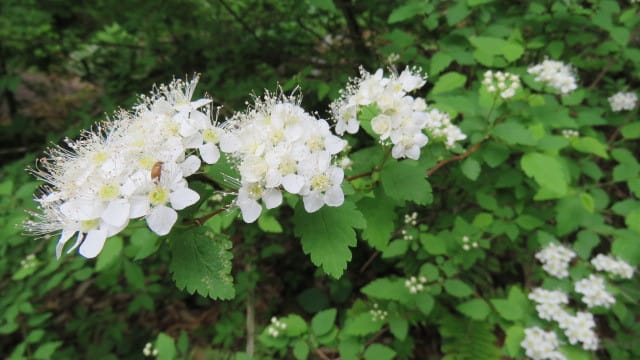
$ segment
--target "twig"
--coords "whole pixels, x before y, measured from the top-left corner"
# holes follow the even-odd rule
[[[218,0],[218,1],[232,16],[241,26],[244,30],[250,34],[258,41],[260,41],[260,39],[257,35],[248,24],[244,21],[242,17],[237,14],[231,7],[229,4],[228,4],[223,0]]]
[[[430,176],[448,163],[464,159],[468,157],[479,149],[482,143],[480,142],[475,144],[464,153],[452,157],[447,159],[445,159],[439,162],[433,167],[427,171],[427,175]]]
[[[593,90],[599,83],[606,74],[610,68],[615,62],[612,58],[609,61],[602,69],[597,75],[593,82],[588,86],[588,90]]]
[[[323,360],[331,360],[320,348],[316,348],[314,351],[318,357],[322,359]]]
[[[193,221],[198,225],[202,225],[208,220],[212,217],[213,217],[225,211],[231,207],[233,205],[229,204],[228,204],[219,209],[214,211],[199,218],[197,218]]]
[[[381,251],[377,251],[373,253],[369,258],[363,265],[360,269],[360,273],[363,273],[366,269],[373,261],[376,257],[380,255]]]
[[[374,171],[374,170],[368,172],[362,173],[348,177],[344,180],[348,181],[352,181],[357,179],[360,178],[372,175]]]

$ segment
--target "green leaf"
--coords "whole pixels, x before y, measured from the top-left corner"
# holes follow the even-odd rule
[[[492,299],[490,301],[493,306],[500,316],[507,320],[511,320],[513,321],[521,319],[523,315],[523,312],[519,305],[512,302],[508,299]]]
[[[466,160],[462,162],[461,167],[461,169],[464,175],[468,178],[473,181],[477,180],[481,170],[481,167],[479,162],[472,158],[467,158]]]
[[[590,213],[594,213],[595,209],[595,201],[592,196],[587,193],[580,193],[579,196],[581,202],[584,208]]]
[[[401,201],[411,201],[421,205],[430,204],[433,200],[433,196],[431,186],[425,177],[426,172],[422,169],[418,167],[416,162],[410,162],[406,160],[401,162],[395,161],[389,161],[381,171],[381,180],[384,191],[391,198]]]
[[[581,152],[594,154],[605,159],[609,158],[607,151],[607,145],[603,144],[596,139],[591,137],[579,137],[581,138],[576,138],[571,141],[573,148]]]
[[[551,193],[560,197],[566,195],[568,191],[568,177],[563,166],[557,158],[549,155],[532,152],[524,155],[521,160],[521,166],[527,176],[531,177],[543,188],[547,190]]]
[[[294,314],[291,314],[287,316],[279,319],[279,320],[286,325],[286,329],[284,331],[285,334],[290,337],[297,337],[307,332],[308,327],[304,319],[298,315]]]
[[[359,360],[358,354],[362,351],[363,347],[362,342],[353,338],[348,337],[341,340],[338,346],[339,351],[341,359],[346,360]]]
[[[473,289],[468,285],[464,282],[458,279],[447,279],[444,284],[445,291],[451,295],[460,298],[469,296],[473,294]]]
[[[435,304],[435,300],[433,296],[425,291],[421,291],[423,292],[419,292],[416,296],[416,303],[419,310],[425,315],[429,315],[433,309],[433,308]]]
[[[390,348],[384,345],[380,344],[374,343],[367,348],[364,353],[364,360],[391,360],[395,358],[396,352]]]
[[[64,343],[61,341],[54,341],[52,342],[48,342],[43,344],[38,347],[33,355],[33,359],[51,359],[56,350]]]
[[[426,6],[428,3],[424,1],[418,1],[414,2],[410,2],[393,10],[387,19],[387,23],[392,24],[404,21],[425,13],[427,10]]]
[[[430,62],[430,67],[429,76],[433,76],[438,74],[449,66],[453,60],[451,56],[446,53],[442,51],[438,51],[431,57]]]
[[[314,334],[319,336],[327,333],[333,328],[337,313],[337,309],[328,309],[318,313],[312,318],[311,323],[311,327]]]
[[[628,213],[625,217],[625,222],[628,228],[637,232],[640,233],[640,209],[636,209]]]
[[[523,327],[518,325],[514,325],[506,329],[505,346],[507,352],[510,357],[518,357],[521,352],[521,343],[524,339],[525,336]]]
[[[374,333],[381,329],[384,324],[384,321],[374,321],[371,314],[369,312],[365,312],[359,314],[355,316],[351,316],[347,317],[343,330],[343,334],[354,336],[362,336]]]
[[[119,257],[122,251],[123,247],[123,240],[120,236],[115,236],[106,240],[104,247],[98,256],[95,267],[96,271],[100,272],[110,267],[110,265],[114,264]]]
[[[582,230],[577,235],[577,240],[574,242],[573,247],[579,257],[583,259],[587,260],[591,257],[591,253],[593,249],[600,243],[600,239],[598,235],[594,232],[587,230]]]
[[[428,233],[420,233],[420,241],[424,249],[429,253],[433,255],[439,255],[446,254],[446,243],[444,239]]]
[[[299,202],[293,217],[295,235],[301,238],[301,242],[304,253],[310,255],[312,262],[323,269],[326,273],[336,278],[340,277],[346,268],[348,263],[351,259],[351,252],[349,247],[353,247],[357,244],[354,228],[363,229],[366,225],[366,221],[353,203],[347,201],[340,207],[330,207],[326,206],[313,213],[307,213]]]
[[[467,79],[466,76],[457,72],[449,72],[440,76],[431,92],[432,95],[435,95],[447,92],[463,87],[465,84]]]
[[[392,313],[389,318],[389,327],[391,332],[396,338],[400,340],[404,340],[408,333],[409,325],[407,320],[399,314],[395,313]]]
[[[640,138],[640,122],[634,122],[624,126],[620,129],[622,136],[626,139],[636,139]]]
[[[136,251],[135,255],[134,260],[138,260],[143,259],[154,253],[158,249],[159,245],[159,236],[158,236],[147,228],[144,228],[135,230],[131,235],[130,242],[136,247]]]
[[[175,343],[173,338],[164,333],[159,333],[155,343],[155,348],[157,349],[158,353],[157,359],[162,360],[172,360],[176,358],[176,350]]]
[[[372,298],[384,300],[393,300],[401,302],[407,302],[408,298],[408,292],[404,285],[402,280],[400,279],[379,278],[368,284],[361,289],[362,292]]]
[[[331,12],[336,12],[337,10],[332,0],[307,0],[311,5],[323,10]]]
[[[508,62],[512,62],[520,58],[524,53],[524,48],[520,45],[503,39],[492,37],[470,37],[469,40],[474,47],[478,50],[493,56],[498,55],[502,55]]]
[[[458,311],[470,318],[476,320],[483,320],[487,317],[490,312],[490,308],[488,304],[482,299],[473,299],[461,304],[456,307]]]
[[[531,146],[536,144],[537,141],[535,140],[531,131],[520,124],[515,122],[508,122],[497,125],[492,131],[493,135],[504,141],[508,144],[516,144],[527,145]]]
[[[468,16],[472,12],[463,1],[459,1],[456,5],[448,7],[445,15],[447,20],[447,25],[451,26],[455,25]]]
[[[278,221],[273,215],[272,213],[268,212],[263,212],[261,216],[258,219],[258,225],[261,230],[265,232],[272,233],[282,233],[283,229],[281,225]]]
[[[196,292],[203,296],[207,296],[213,299],[230,299],[236,296],[231,273],[233,255],[229,250],[232,246],[231,241],[222,236],[217,236],[210,230],[205,227],[194,227],[181,232],[175,232],[171,237],[171,246],[172,256],[169,268],[178,289],[184,289],[191,294]]]
[[[381,192],[376,192],[376,198],[364,198],[358,202],[358,208],[361,209],[362,214],[366,220],[367,224],[366,228],[362,232],[362,238],[366,240],[374,248],[378,250],[385,250],[395,229],[395,220],[396,218],[395,203]]]
[[[293,347],[293,351],[294,357],[298,360],[304,360],[308,358],[309,352],[309,347],[305,340],[298,340],[294,343]]]

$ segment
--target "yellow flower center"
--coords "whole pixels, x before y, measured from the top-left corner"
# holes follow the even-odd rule
[[[320,175],[315,175],[311,180],[311,187],[315,190],[321,191],[322,192],[326,191],[329,187],[330,183],[329,179],[326,175],[322,174],[318,174]]]
[[[98,226],[99,222],[99,219],[92,219],[94,220],[89,220],[81,221],[80,225],[81,229],[81,232],[86,233],[94,229]]]
[[[156,187],[149,192],[149,196],[151,204],[155,206],[160,205],[166,204],[168,202],[169,198],[169,192],[167,189],[160,187]]]
[[[217,144],[219,141],[219,137],[217,131],[213,129],[206,129],[203,133],[203,137],[205,141],[210,143]]]
[[[106,184],[101,186],[99,190],[99,198],[104,201],[112,200],[118,197],[119,193],[119,184],[115,184],[111,183],[113,184]]]

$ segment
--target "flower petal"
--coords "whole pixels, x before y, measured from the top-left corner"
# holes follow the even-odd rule
[[[217,146],[212,143],[206,143],[199,147],[201,157],[204,162],[208,164],[214,164],[219,160],[220,156],[220,152]]]
[[[262,206],[256,201],[248,198],[237,202],[242,214],[243,220],[247,223],[252,223],[259,217],[262,210]]]
[[[324,197],[324,202],[329,206],[335,207],[340,206],[344,203],[344,194],[340,186],[339,185],[331,188],[326,191]]]
[[[305,183],[305,178],[299,175],[295,174],[290,174],[283,177],[281,182],[285,190],[293,194],[298,194],[304,185]]]
[[[307,195],[303,197],[303,202],[305,210],[309,213],[315,212],[321,208],[324,204],[323,196],[317,191],[312,191]]]
[[[60,206],[60,210],[62,214],[68,217],[73,220],[80,221],[88,220],[92,220],[100,216],[101,208],[99,201],[95,200],[79,199],[74,199],[64,203]]]
[[[88,232],[82,244],[79,249],[79,253],[84,257],[89,258],[94,258],[100,253],[104,246],[107,236],[107,231],[103,229],[96,229]]]
[[[276,207],[280,205],[281,204],[283,199],[282,194],[279,190],[275,189],[267,189],[263,192],[262,197],[262,199],[264,202],[267,209],[271,209]]]
[[[172,207],[177,210],[181,210],[195,203],[200,199],[200,195],[195,191],[186,187],[177,190],[171,193],[170,193],[169,197]]]
[[[195,155],[191,155],[185,159],[180,165],[179,163],[182,173],[183,176],[186,177],[195,173],[200,167],[201,163],[200,159],[196,156]]]
[[[166,206],[157,206],[151,210],[150,214],[147,216],[146,220],[149,227],[152,231],[161,236],[168,234],[173,226],[177,220],[177,212],[174,210]]]
[[[130,216],[130,204],[127,200],[123,199],[116,199],[118,200],[111,201],[107,207],[102,213],[101,217],[106,223],[115,227],[120,227],[127,222]]]
[[[55,249],[56,257],[58,260],[60,257],[64,246],[68,241],[77,231],[76,229],[63,229]]]

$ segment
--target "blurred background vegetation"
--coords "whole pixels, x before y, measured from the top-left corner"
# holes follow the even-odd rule
[[[371,249],[354,249],[351,272],[338,281],[325,277],[305,258],[286,254],[303,254],[298,241],[277,235],[279,224],[265,220],[259,227],[267,235],[251,236],[257,227],[244,227],[246,241],[233,243],[236,300],[219,303],[176,290],[167,270],[169,248],[143,228],[129,228],[122,239],[111,241],[95,263],[74,255],[54,260],[55,241],[26,238],[18,226],[27,216],[24,210],[34,209],[33,194],[40,184],[23,170],[34,163],[48,144],[59,144],[65,136],[72,138],[119,107],[126,108],[134,104],[137,94],[148,92],[154,84],[168,83],[172,78],[202,73],[199,93],[207,91],[222,108],[222,116],[243,108],[252,95],[281,85],[286,92],[300,85],[306,108],[327,117],[326,108],[361,64],[370,70],[384,66],[389,55],[398,54],[401,68],[406,64],[422,66],[432,77],[449,68],[473,78],[487,67],[480,64],[468,37],[478,33],[522,42],[527,49],[517,70],[525,74],[527,65],[548,56],[573,63],[580,71],[582,84],[604,87],[610,95],[625,83],[633,89],[640,88],[640,55],[634,11],[622,11],[615,1],[586,1],[584,7],[567,11],[568,1],[412,1],[408,2],[333,0],[170,0],[162,1],[110,0],[81,1],[59,0],[1,0],[0,9],[0,251],[0,357],[17,358],[141,359],[143,347],[161,332],[177,339],[172,357],[227,359],[245,347],[245,304],[252,295],[258,324],[268,324],[271,314],[294,312],[311,314],[328,307],[348,306],[360,287],[377,276],[398,271],[388,264],[378,261],[367,276],[357,273],[371,255]],[[421,346],[413,350],[413,343],[398,345],[402,357],[426,358],[440,352],[440,339],[436,326],[418,326],[410,331]],[[489,256],[481,261],[488,274],[493,269],[496,283],[521,282],[520,265],[510,262],[497,272],[503,259],[515,260],[506,244],[501,258]],[[607,329],[621,340],[620,353],[626,353],[636,340],[623,329]],[[453,199],[473,198],[474,185],[462,181]],[[234,220],[222,217],[212,220],[214,227],[225,228]],[[589,103],[602,105],[607,101],[601,95],[589,97]],[[267,348],[256,349],[259,356],[278,358]],[[451,206],[443,186],[441,206]],[[495,56],[494,67],[507,67],[507,63]],[[501,179],[504,168],[494,171],[495,179]],[[453,98],[465,107],[464,97]],[[637,154],[638,145],[627,145]]]

